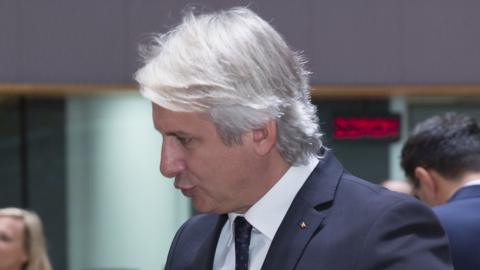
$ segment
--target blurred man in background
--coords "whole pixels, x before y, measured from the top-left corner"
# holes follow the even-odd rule
[[[450,243],[455,270],[480,270],[480,124],[473,118],[465,115],[454,113],[447,113],[442,115],[432,117],[420,123],[416,126],[403,147],[401,164],[414,187],[414,194],[420,199],[432,207],[447,232]]]

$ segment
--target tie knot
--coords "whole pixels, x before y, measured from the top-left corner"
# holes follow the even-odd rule
[[[238,231],[244,233],[248,233],[249,235],[252,228],[252,227],[244,217],[240,216],[238,216],[234,221],[235,229],[236,233]]]

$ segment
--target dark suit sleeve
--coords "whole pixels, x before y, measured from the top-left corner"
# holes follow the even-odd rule
[[[355,269],[374,269],[378,270],[382,269],[395,270],[417,269],[422,270],[442,270],[452,269],[447,237],[432,211],[424,205],[413,200],[402,200],[390,206],[385,208],[372,225],[364,239],[363,247],[357,263]]]

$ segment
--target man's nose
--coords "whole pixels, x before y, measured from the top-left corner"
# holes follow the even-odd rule
[[[176,176],[186,168],[186,165],[183,156],[182,152],[175,144],[170,138],[166,138],[162,144],[161,156],[160,163],[160,170],[163,176],[170,178]]]

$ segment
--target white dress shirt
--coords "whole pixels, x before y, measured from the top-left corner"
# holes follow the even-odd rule
[[[308,165],[291,167],[273,187],[242,216],[253,226],[251,234],[251,239],[249,249],[249,270],[255,270],[260,269],[264,261],[272,241],[282,221],[294,198],[311,173],[317,165],[319,161],[316,157],[309,158]],[[227,221],[222,229],[216,249],[213,268],[215,270],[228,270],[235,269],[234,219],[241,214],[229,213]]]
[[[480,185],[480,179],[476,179],[469,181],[465,184],[461,187],[463,187],[476,185]]]

